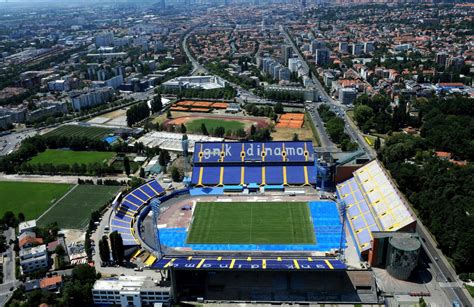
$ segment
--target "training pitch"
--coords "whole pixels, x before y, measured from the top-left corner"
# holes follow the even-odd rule
[[[93,139],[101,140],[110,134],[114,132],[114,129],[105,128],[99,127],[89,127],[74,125],[66,125],[56,128],[56,129],[45,134],[46,137],[85,137]]]
[[[303,202],[239,202],[227,203],[201,202],[197,204],[187,240],[187,244],[315,244],[315,238],[308,205]]]
[[[71,185],[65,184],[42,183],[20,182],[0,182],[0,217],[4,215],[4,212],[11,211],[16,215],[20,212],[24,214],[27,220],[39,217],[50,205],[60,198],[67,192]]]
[[[59,227],[69,229],[84,229],[88,224],[92,212],[100,208],[109,200],[113,198],[120,188],[119,186],[87,185],[78,185],[52,208],[38,221],[39,225],[44,226],[56,221]]]

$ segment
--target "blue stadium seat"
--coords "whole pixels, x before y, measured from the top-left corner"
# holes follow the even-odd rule
[[[225,185],[237,185],[241,183],[241,167],[239,166],[226,166],[224,169],[224,180],[223,180]]]
[[[205,185],[216,185],[219,183],[220,177],[220,167],[208,166],[209,167],[204,167],[204,169],[202,177],[202,183]]]
[[[267,166],[266,169],[266,184],[283,184],[283,167],[281,166]]]
[[[150,188],[148,184],[144,184],[146,185],[142,185],[141,188],[143,191],[145,193],[151,197],[153,197],[157,196],[155,192]]]
[[[148,185],[153,188],[156,192],[160,194],[164,192],[164,190],[161,186],[156,180],[153,180],[149,182]]]
[[[287,166],[286,168],[287,180],[288,184],[295,185],[301,185],[305,183],[304,168],[303,166]]]
[[[131,194],[135,196],[144,202],[148,201],[149,197],[142,192],[141,192],[138,188],[133,191],[132,192]]]
[[[245,167],[244,178],[244,182],[247,184],[252,183],[256,183],[260,185],[262,182],[262,167],[260,166],[248,166],[250,167]]]
[[[198,167],[194,166],[193,168],[191,180],[191,184],[193,185],[197,185],[199,182],[199,178],[200,168],[202,167]]]

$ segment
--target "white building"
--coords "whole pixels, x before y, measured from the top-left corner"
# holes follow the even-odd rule
[[[28,273],[43,269],[47,269],[49,265],[47,250],[46,245],[39,245],[39,246],[23,249],[19,251],[20,259],[20,263],[23,273]]]
[[[82,91],[72,92],[70,94],[72,101],[72,106],[75,111],[80,111],[85,108],[88,108],[108,102],[110,102],[113,96],[114,90],[110,87],[106,87],[102,88],[90,89]]]
[[[94,304],[103,305],[109,305],[113,304],[121,306],[135,306],[133,307],[150,306],[157,303],[159,303],[168,305],[171,300],[171,292],[170,287],[162,287],[160,286],[148,276],[122,276],[112,279],[102,279],[96,281],[92,290]]]
[[[36,220],[28,220],[30,221],[26,221],[19,224],[19,233],[22,234],[23,232],[32,231],[36,228]]]
[[[224,88],[228,82],[219,77],[213,76],[190,76],[188,77],[180,77],[167,81],[162,84],[163,88],[174,89],[190,88],[201,89],[211,89]]]
[[[103,47],[112,46],[114,42],[114,38],[112,33],[110,32],[105,32],[100,34],[95,37],[95,43],[97,47]]]

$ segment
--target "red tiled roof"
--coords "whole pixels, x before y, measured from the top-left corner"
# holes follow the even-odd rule
[[[62,282],[62,276],[60,275],[56,275],[58,276],[55,276],[44,278],[40,280],[40,288],[45,288],[58,284]]]

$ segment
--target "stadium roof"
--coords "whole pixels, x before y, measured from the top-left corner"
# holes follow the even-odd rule
[[[359,251],[363,252],[369,249],[373,231],[397,231],[415,222],[415,218],[411,214],[387,175],[382,168],[378,161],[375,160],[358,169],[353,173],[354,177],[338,185],[337,190],[339,199],[345,202],[347,206],[347,218]]]

